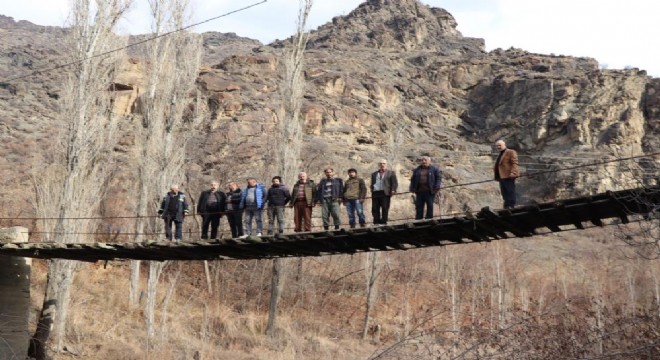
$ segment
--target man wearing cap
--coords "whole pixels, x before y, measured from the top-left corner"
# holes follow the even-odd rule
[[[349,178],[344,182],[343,201],[346,207],[348,215],[350,228],[355,228],[356,224],[355,213],[357,213],[360,227],[365,227],[366,222],[363,210],[363,205],[367,191],[365,181],[357,176],[357,170],[353,168],[348,170]]]

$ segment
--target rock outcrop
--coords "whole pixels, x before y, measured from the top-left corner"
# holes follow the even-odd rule
[[[347,16],[333,18],[331,23],[325,24],[311,34],[308,47],[312,49],[317,48],[336,49],[365,47],[363,48],[398,51],[408,51],[419,50],[432,51],[444,56],[469,53],[476,54],[484,52],[484,43],[483,39],[464,38],[456,28],[457,24],[452,15],[444,9],[428,7],[415,0],[370,0],[363,3]]]

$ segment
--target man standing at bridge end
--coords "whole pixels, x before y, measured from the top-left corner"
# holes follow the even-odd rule
[[[185,216],[189,212],[186,198],[183,192],[179,191],[179,186],[175,184],[171,186],[171,191],[166,194],[162,200],[160,209],[158,210],[158,214],[165,220],[165,226],[166,236],[168,240],[172,240],[172,223],[174,223],[176,228],[174,237],[176,241],[182,241],[182,227]]]
[[[494,166],[494,171],[495,179],[499,181],[501,193],[504,203],[503,205],[505,209],[510,209],[514,208],[516,204],[515,183],[515,179],[519,176],[518,167],[518,156],[515,150],[507,148],[505,142],[502,140],[498,140],[495,144],[495,146],[500,152]]]

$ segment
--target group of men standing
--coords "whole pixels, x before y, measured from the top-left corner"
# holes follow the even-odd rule
[[[201,239],[214,239],[218,237],[218,229],[221,216],[226,215],[233,238],[252,235],[261,236],[263,232],[262,212],[266,209],[268,216],[268,234],[284,233],[284,208],[290,204],[294,210],[294,232],[312,231],[312,209],[316,204],[320,204],[324,229],[330,229],[331,223],[335,230],[341,227],[340,207],[342,203],[346,207],[351,228],[367,226],[363,205],[367,195],[367,187],[364,179],[358,176],[357,170],[352,168],[347,171],[348,178],[344,180],[336,176],[332,167],[324,170],[325,177],[316,184],[304,172],[298,173],[298,180],[290,190],[282,182],[281,176],[274,176],[271,181],[271,187],[267,189],[253,177],[248,178],[246,186],[242,190],[236,182],[230,182],[226,193],[219,190],[219,183],[215,181],[211,182],[209,189],[202,192],[197,202],[197,213],[202,216]],[[391,196],[396,193],[398,184],[395,171],[387,169],[387,160],[380,160],[379,169],[371,175],[372,209],[374,224],[387,224]],[[181,240],[183,220],[190,210],[186,196],[179,189],[178,185],[173,185],[162,201],[159,215],[164,219],[167,239]],[[176,227],[173,235],[172,225]]]
[[[282,183],[281,176],[272,177],[270,189],[252,177],[248,178],[246,187],[242,189],[234,182],[227,183],[227,193],[219,191],[219,182],[211,181],[210,188],[200,194],[197,204],[197,213],[202,216],[201,239],[210,239],[214,239],[218,238],[218,229],[221,216],[226,214],[233,238],[251,235],[261,236],[263,232],[262,212],[266,208],[268,215],[268,235],[273,234],[276,220],[278,233],[284,233],[284,208],[290,204],[294,210],[294,232],[311,231],[312,209],[317,203],[321,205],[323,228],[329,231],[331,218],[335,230],[341,227],[340,210],[341,203],[346,207],[350,228],[366,226],[363,204],[367,195],[366,181],[358,176],[357,170],[352,168],[347,171],[348,179],[336,177],[332,168],[326,168],[322,179],[316,185],[304,172],[298,173],[298,180],[290,190]],[[433,218],[433,202],[441,188],[442,174],[440,169],[431,163],[430,156],[421,156],[419,165],[412,173],[409,190],[413,195],[416,220]],[[370,183],[373,223],[377,225],[387,225],[391,198],[397,193],[398,183],[396,173],[388,168],[388,162],[383,159],[378,162],[378,170],[372,173]],[[494,167],[495,179],[499,181],[505,208],[513,208],[515,204],[515,180],[518,176],[518,160],[516,151],[506,148],[504,141],[498,140],[495,146],[500,152]],[[162,200],[159,214],[165,220],[166,238],[172,239],[172,224],[176,225],[174,237],[177,241],[182,240],[182,222],[189,211],[186,197],[174,184]],[[256,232],[253,226],[253,221],[256,225]]]
[[[290,202],[294,210],[294,232],[311,231],[312,227],[311,217],[313,207],[320,203],[323,228],[329,230],[332,222],[333,229],[339,229],[341,225],[340,208],[342,204],[346,207],[350,228],[365,227],[366,223],[363,204],[367,196],[367,187],[364,179],[358,176],[357,170],[352,168],[347,171],[348,178],[344,181],[341,177],[336,177],[333,168],[325,168],[324,177],[317,184],[304,172],[298,173],[298,180],[293,186],[289,196],[285,201],[273,203],[270,194],[273,188],[269,189],[268,201],[270,213],[272,207],[278,208],[282,215],[277,217],[280,233],[283,233],[283,210],[285,205]],[[380,169],[372,174],[371,190],[372,194],[372,212],[375,224],[386,224],[391,196],[396,193],[397,183],[396,174],[392,171],[386,169],[387,160],[380,160]],[[269,225],[269,235],[273,227]],[[271,221],[274,217],[269,214]]]

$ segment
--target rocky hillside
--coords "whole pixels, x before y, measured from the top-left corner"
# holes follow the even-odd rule
[[[600,70],[594,59],[534,54],[518,49],[498,50],[488,53],[483,50],[483,40],[462,37],[452,16],[442,9],[432,9],[413,1],[372,0],[366,2],[345,17],[337,17],[311,34],[308,47],[306,76],[307,84],[303,113],[305,118],[309,171],[317,174],[321,165],[330,164],[342,169],[355,165],[364,172],[373,169],[378,157],[391,158],[405,179],[418,155],[431,155],[445,170],[445,184],[453,184],[489,178],[492,159],[491,143],[500,137],[521,153],[523,164],[533,171],[599,160],[604,158],[657,151],[658,109],[657,81],[639,70]],[[201,74],[199,81],[209,96],[214,111],[204,148],[209,150],[199,156],[215,160],[199,170],[205,174],[214,175],[212,169],[223,162],[223,154],[234,154],[233,160],[263,168],[268,162],[270,142],[263,134],[276,125],[277,90],[281,72],[279,59],[286,42],[279,42],[248,53],[228,58]],[[623,172],[618,167],[628,169],[629,164],[615,164],[585,172],[562,172],[539,181],[531,179],[521,181],[529,200],[571,195],[632,185],[629,171]],[[469,208],[497,201],[492,186],[452,191],[447,197],[447,209]],[[657,176],[657,159],[650,169]],[[328,155],[318,162],[317,152]]]
[[[265,336],[272,263],[265,261],[211,261],[208,279],[200,262],[173,262],[162,276],[158,304],[161,343],[153,349],[147,345],[143,308],[127,305],[128,263],[81,265],[75,280],[66,349],[79,358],[244,359],[367,359],[452,358],[531,358],[628,356],[628,348],[646,354],[631,358],[649,359],[658,354],[657,343],[658,263],[639,259],[620,239],[631,232],[615,227],[478,244],[378,253],[379,258],[363,254],[288,260],[280,310],[282,322],[275,338]],[[342,175],[353,166],[363,175],[375,170],[378,159],[387,158],[398,172],[403,192],[419,155],[429,155],[442,169],[445,186],[489,179],[496,154],[491,144],[500,137],[519,152],[522,172],[534,172],[660,151],[660,81],[639,70],[602,70],[594,59],[533,54],[517,48],[485,52],[483,39],[462,37],[450,13],[409,0],[368,0],[346,16],[336,18],[310,33],[305,70],[303,169],[317,180],[328,165]],[[282,56],[287,40],[265,45],[231,34],[208,33],[204,35],[205,55],[196,84],[206,97],[210,111],[188,150],[184,189],[195,195],[211,179],[240,181],[249,175],[266,182],[273,174],[275,136],[281,104]],[[0,16],[0,174],[5,184],[0,217],[34,216],[34,187],[47,154],[42,150],[59,130],[50,124],[59,105],[64,68],[21,77],[37,70],[54,68],[68,60],[61,51],[65,29],[33,25]],[[660,156],[643,161],[614,163],[518,180],[523,204],[659,181]],[[119,165],[107,215],[133,214],[134,143],[129,129],[141,116],[132,110],[142,94],[144,62],[134,48],[112,91],[117,91],[116,111],[124,115],[125,135],[116,149]],[[444,190],[441,202],[442,214],[502,204],[497,186],[493,182]],[[380,269],[367,337],[362,339],[365,302],[365,282],[371,259]],[[33,318],[38,312],[45,282],[45,263],[37,261],[33,273]],[[395,198],[392,219],[407,219],[413,214],[408,195]],[[31,228],[33,241],[39,237],[37,222],[4,220],[0,226],[21,225]]]
[[[523,170],[530,172],[613,158],[653,152],[659,150],[660,80],[649,77],[643,70],[601,70],[594,59],[533,54],[517,48],[484,52],[484,40],[462,37],[455,20],[446,10],[428,7],[413,0],[368,0],[346,16],[336,18],[311,33],[306,61],[304,168],[316,179],[324,166],[333,166],[341,173],[354,166],[363,174],[373,170],[378,158],[389,158],[399,172],[405,187],[416,157],[429,154],[444,170],[444,183],[449,185],[491,178],[491,166],[494,156],[491,144],[500,137],[520,153]],[[213,177],[222,181],[254,175],[265,181],[272,176],[274,138],[268,134],[278,125],[279,89],[282,73],[281,55],[288,42],[282,41],[267,45],[231,34],[208,33],[204,35],[205,56],[198,81],[212,111],[190,150],[189,186],[196,190]],[[3,115],[0,172],[18,191],[2,200],[14,211],[31,212],[29,169],[40,166],[31,160],[53,133],[47,122],[58,103],[58,80],[65,68],[13,80],[18,75],[53,66],[66,60],[57,48],[65,30],[0,18],[0,77],[9,80],[0,83],[0,111]],[[534,201],[631,186],[638,180],[650,181],[658,176],[658,157],[639,166],[634,163],[618,163],[577,171],[563,171],[540,179],[526,178],[519,182],[524,201]],[[500,205],[496,185],[489,184],[446,191],[442,207],[447,211]],[[125,113],[128,121],[139,115],[130,112],[141,91],[140,67],[146,66],[135,52],[116,88],[121,92],[117,110]],[[395,208],[408,208],[407,199],[400,199]],[[130,155],[130,141],[121,150]]]

